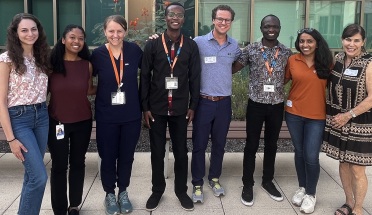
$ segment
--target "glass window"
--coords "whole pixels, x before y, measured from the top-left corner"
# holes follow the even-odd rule
[[[103,23],[106,17],[111,15],[118,14],[123,15],[125,18],[124,0],[110,0],[90,1],[86,0],[86,31],[87,37],[86,41],[89,46],[97,46],[102,44],[106,41],[105,37],[103,33]]]
[[[1,0],[0,3],[0,29],[0,47],[5,45],[6,41],[7,28],[9,25],[14,15],[20,13],[24,12],[24,7],[23,0]]]
[[[365,2],[365,9],[364,7],[365,12],[364,19],[364,28],[366,32],[366,41],[367,43],[365,45],[366,49],[370,51],[368,52],[371,52],[372,46],[372,1],[367,1],[369,2]]]
[[[304,27],[305,23],[305,0],[286,0],[282,1],[264,0],[255,1],[254,12],[254,29],[251,30],[255,33],[252,42],[260,41],[262,38],[262,34],[260,29],[261,21],[266,15],[273,14],[277,16],[280,20],[281,24],[281,29],[280,34],[278,39],[281,43],[290,48],[295,48],[295,45],[294,45],[298,30]]]
[[[48,44],[50,45],[54,45],[54,41],[53,20],[53,1],[49,0],[35,0],[31,2],[33,3],[32,4],[29,12],[37,17],[40,21],[43,27],[47,37]]]
[[[232,37],[237,40],[242,47],[246,45],[249,40],[250,18],[250,14],[246,12],[250,10],[250,1],[233,0],[229,2],[229,6],[235,11],[235,17],[230,30],[229,29],[228,35]],[[226,1],[221,0],[217,0],[212,2],[208,0],[200,0],[198,10],[199,10],[198,33],[198,35],[203,35],[209,33],[213,29],[212,16],[212,10],[217,6],[222,4],[226,4]]]
[[[58,23],[57,38],[61,37],[65,27],[69,24],[72,24],[81,25],[82,23],[81,1],[71,0],[65,0],[61,1],[58,1]]]
[[[359,18],[361,3],[358,1],[323,1],[320,0],[316,1],[310,1],[310,14],[309,27],[311,27],[319,30],[328,43],[331,48],[341,48],[341,35],[343,30],[346,25],[360,22]]]

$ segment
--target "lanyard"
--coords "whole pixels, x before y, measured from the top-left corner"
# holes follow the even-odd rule
[[[117,67],[115,62],[114,57],[109,45],[108,44],[108,49],[111,60],[115,75],[118,86],[118,91],[120,91],[120,87],[124,84],[122,82],[121,84],[122,77],[123,79],[124,70],[123,63],[124,65],[123,61],[124,55],[123,57],[123,52],[121,49],[120,66],[120,79],[119,79]]]
[[[178,47],[177,53],[173,61],[173,63],[171,63],[171,58],[170,58],[168,49],[165,42],[164,32],[162,35],[162,41],[165,52],[167,56],[167,59],[169,63],[171,70],[171,77],[173,77],[173,70],[176,63],[179,55],[181,51],[181,49],[183,45],[183,35],[181,35],[181,39],[179,49]]]
[[[272,74],[274,67],[275,67],[277,58],[278,58],[279,48],[276,49],[276,52],[274,58],[271,62],[271,65],[269,66],[267,54],[264,52],[264,48],[261,48],[262,54],[262,56],[265,61],[265,65],[269,74],[270,78],[272,75]]]

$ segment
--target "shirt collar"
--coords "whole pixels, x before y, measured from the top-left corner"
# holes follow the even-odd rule
[[[171,41],[176,43],[180,42],[180,41],[182,34],[183,33],[180,34],[176,41],[172,41],[169,36],[168,36],[166,32],[168,30],[165,30],[164,33],[165,37],[164,37],[167,44],[170,40]]]
[[[214,36],[213,35],[213,30],[211,30],[207,35],[206,33],[206,37],[208,41],[211,40],[215,40]],[[227,39],[226,40],[230,45],[232,42],[232,38],[230,37],[226,34]]]

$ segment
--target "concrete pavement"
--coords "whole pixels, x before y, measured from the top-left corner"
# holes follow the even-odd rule
[[[271,199],[260,187],[262,172],[262,153],[257,153],[257,162],[255,174],[254,198],[256,203],[251,207],[244,206],[240,201],[242,186],[241,182],[243,153],[226,153],[223,166],[223,171],[220,180],[226,191],[226,197],[214,197],[211,190],[205,185],[204,190],[205,200],[204,204],[196,204],[194,211],[188,212],[183,210],[173,191],[173,182],[174,178],[173,167],[174,156],[170,153],[169,174],[166,191],[157,210],[150,213],[145,210],[146,202],[151,193],[151,175],[150,152],[136,152],[135,157],[130,187],[128,189],[130,199],[134,207],[132,214],[163,214],[167,215],[176,214],[230,215],[247,214],[264,215],[269,214],[290,215],[301,214],[298,207],[291,205],[291,198],[298,186],[293,159],[293,153],[278,153],[276,162],[275,183],[284,196],[284,201],[278,202]],[[332,215],[336,209],[344,203],[344,197],[338,173],[338,162],[321,153],[320,157],[321,167],[321,172],[317,190],[317,203],[314,215],[327,214]],[[17,211],[23,178],[23,165],[10,153],[0,153],[0,215],[14,215]],[[97,159],[97,153],[88,153],[86,163],[86,175],[83,199],[80,215],[104,215],[103,200],[105,195],[98,176]],[[372,215],[372,167],[367,167],[367,174],[369,185],[367,195],[364,203],[365,215]],[[50,190],[48,181],[42,205],[41,215],[53,215],[50,200]],[[50,175],[51,159],[47,153],[44,160]],[[191,176],[189,172],[189,186],[188,195],[192,194]],[[189,163],[192,157],[189,153]],[[205,156],[209,158],[209,152]]]

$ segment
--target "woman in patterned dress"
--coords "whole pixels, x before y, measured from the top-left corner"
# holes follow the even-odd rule
[[[342,40],[343,52],[338,53],[335,57],[335,65],[328,82],[328,88],[326,112],[326,123],[323,146],[323,150],[328,156],[340,161],[339,166],[339,172],[346,199],[345,204],[335,212],[335,215],[353,214],[358,215],[363,214],[363,202],[366,195],[368,184],[365,172],[366,166],[372,166],[372,62],[372,56],[366,52],[364,48],[365,40],[365,32],[363,28],[356,24],[351,24],[345,28],[342,34]]]

